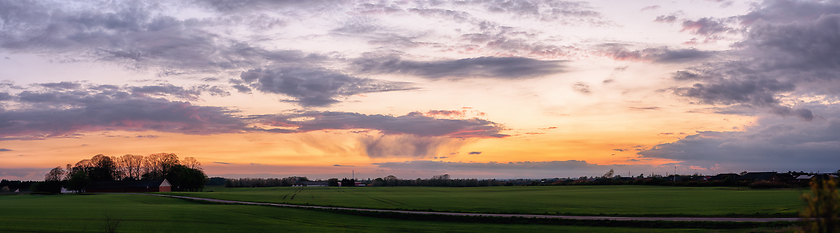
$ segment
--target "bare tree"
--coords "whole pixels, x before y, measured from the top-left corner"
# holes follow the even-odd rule
[[[147,171],[146,175],[148,179],[162,179],[168,174],[169,174],[176,165],[179,165],[179,160],[176,154],[170,153],[160,153],[156,154],[152,154],[146,157],[144,161],[144,166]]]
[[[65,176],[66,171],[59,166],[50,170],[45,176],[45,181],[61,181]]]
[[[193,157],[185,157],[182,162],[182,166],[183,165],[189,168],[194,169],[201,170],[201,164]]]
[[[143,165],[144,157],[141,155],[135,155],[128,154],[121,156],[118,160],[123,171],[124,171],[125,177],[131,179],[135,180],[139,180],[142,174],[143,170]]]

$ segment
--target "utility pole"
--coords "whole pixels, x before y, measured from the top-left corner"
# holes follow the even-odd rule
[[[673,181],[675,182],[676,180],[676,173],[677,175],[676,168],[677,168],[675,165],[675,171],[674,176],[673,180],[674,179]]]
[[[353,169],[352,172],[352,180],[355,181],[355,173]]]

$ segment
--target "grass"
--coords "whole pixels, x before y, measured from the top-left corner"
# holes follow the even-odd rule
[[[799,198],[803,190],[757,190],[709,187],[628,186],[573,186],[487,187],[456,188],[446,187],[360,187],[356,188],[318,187],[304,187],[237,188],[209,187],[210,192],[192,193],[171,193],[177,195],[245,201],[313,205],[408,210],[426,210],[452,212],[545,214],[637,216],[752,216],[795,217],[803,205]]]
[[[536,232],[745,232],[792,231],[794,228],[738,229],[711,230],[703,229],[655,229],[612,227],[565,226],[530,224],[504,224],[426,221],[380,218],[325,211],[260,206],[210,204],[186,201],[179,199],[139,195],[117,194],[105,195],[66,195],[38,196],[30,195],[0,196],[0,232],[108,232],[109,225],[117,232],[525,232],[529,231]]]

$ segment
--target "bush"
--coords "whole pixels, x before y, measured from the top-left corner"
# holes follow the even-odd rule
[[[840,184],[837,179],[833,177],[827,180],[813,179],[810,184],[811,188],[811,194],[802,194],[802,199],[807,205],[805,209],[800,212],[802,219],[804,232],[840,232],[840,194],[837,189]]]

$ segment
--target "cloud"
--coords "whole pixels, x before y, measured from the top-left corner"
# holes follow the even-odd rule
[[[471,138],[501,138],[509,136],[500,132],[504,129],[502,125],[491,121],[476,118],[468,119],[435,119],[439,115],[457,116],[465,111],[432,110],[426,115],[419,112],[413,112],[404,116],[370,115],[348,112],[330,112],[304,111],[286,114],[274,114],[247,116],[238,116],[236,111],[222,107],[204,106],[196,106],[187,102],[173,101],[132,92],[138,88],[127,86],[122,88],[98,85],[89,85],[72,90],[62,90],[46,89],[39,91],[26,90],[16,95],[16,108],[0,111],[0,136],[6,140],[62,137],[88,132],[116,130],[168,132],[205,135],[210,134],[251,132],[296,133],[325,130],[336,130],[353,129],[376,130],[388,135],[413,135],[422,137]],[[138,89],[142,93],[179,93],[185,89],[175,86],[164,86],[163,91],[149,91],[147,87]]]
[[[9,139],[32,139],[67,136],[87,132],[114,130],[170,132],[189,134],[211,134],[245,132],[247,123],[238,116],[233,115],[234,111],[225,108],[208,106],[195,106],[189,103],[149,97],[145,95],[132,93],[133,87],[118,88],[114,86],[104,86],[90,85],[83,87],[74,85],[72,89],[49,87],[41,91],[26,90],[16,96],[17,107],[0,112],[0,138]],[[168,90],[184,90],[170,85]],[[141,93],[148,93],[147,89],[140,88]]]
[[[14,98],[9,93],[5,92],[0,92],[0,101],[12,100],[10,99]]]
[[[230,93],[217,86],[201,85],[195,86],[189,89],[188,89],[170,84],[161,84],[157,85],[153,85],[132,87],[130,90],[133,95],[143,95],[158,96],[171,95],[180,98],[194,101],[200,99],[198,98],[204,91],[215,96],[229,96]]]
[[[727,53],[728,59],[703,64],[673,73],[673,79],[680,81],[693,81],[693,85],[673,88],[675,95],[687,97],[700,103],[717,105],[744,110],[751,108],[773,113],[784,116],[797,116],[804,120],[812,120],[813,116],[808,109],[801,109],[791,106],[801,98],[810,100],[814,98],[832,100],[839,97],[840,89],[840,58],[836,54],[840,53],[840,44],[834,42],[840,40],[840,10],[835,3],[823,2],[824,9],[819,12],[835,9],[834,13],[814,16],[799,9],[791,9],[792,13],[784,16],[775,17],[760,13],[752,14],[752,20],[760,14],[762,21],[747,23],[743,40],[733,45],[737,49]],[[766,1],[764,5],[757,8],[755,12],[771,12],[782,6],[811,8],[812,3],[791,5],[789,1]]]
[[[730,33],[736,32],[736,29],[728,25],[733,22],[733,19],[724,19],[710,18],[702,18],[695,20],[684,20],[682,23],[682,30],[680,31],[688,32],[691,34],[705,36],[707,37],[707,40],[711,40],[716,39],[719,34]]]
[[[501,163],[493,162],[482,163],[480,162],[450,162],[438,161],[416,160],[417,161],[397,162],[375,163],[379,168],[388,169],[393,172],[410,173],[421,173],[425,174],[444,173],[459,177],[494,178],[506,177],[527,178],[577,177],[584,176],[600,176],[612,168],[618,172],[628,171],[639,172],[646,172],[655,168],[654,166],[644,165],[601,165],[593,164],[578,160],[533,162],[529,161]]]
[[[572,86],[574,91],[584,94],[589,94],[590,92],[590,87],[588,84],[581,82],[577,82],[579,83],[576,83]]]
[[[436,116],[455,117],[464,117],[466,114],[466,110],[430,110],[424,115],[429,116]]]
[[[54,83],[45,83],[37,84],[40,86],[53,89],[77,89],[81,87],[81,84],[73,82],[69,82],[63,81],[64,82]]]
[[[468,153],[471,155],[478,155],[482,153],[483,152],[477,151],[473,151]]]
[[[508,79],[531,78],[544,76],[563,72],[563,61],[544,61],[519,57],[482,57],[453,60],[431,61],[425,62],[404,60],[397,57],[391,56],[389,57],[371,57],[356,59],[353,63],[361,73],[378,74],[401,74],[417,76],[429,79],[436,79],[449,78],[453,79],[472,78],[491,78]]]
[[[660,15],[662,16],[657,16],[654,21],[655,22],[672,23],[676,21],[677,19],[678,18],[674,15],[670,15],[666,16],[664,15]]]
[[[252,89],[244,85],[240,84],[236,84],[236,85],[231,86],[239,92],[242,93],[250,94],[252,93]]]
[[[686,166],[698,166],[711,169],[718,167],[726,168],[730,171],[748,170],[779,171],[797,170],[810,171],[833,171],[837,169],[836,164],[840,164],[840,157],[836,156],[840,151],[840,119],[836,118],[840,115],[837,106],[817,107],[821,115],[831,115],[825,119],[816,119],[810,122],[787,119],[775,119],[771,117],[762,117],[756,126],[747,127],[744,132],[727,132],[705,131],[699,132],[672,143],[666,143],[655,146],[651,149],[639,152],[644,158],[662,158],[682,161],[678,164]]]
[[[214,161],[213,163],[220,164],[229,165],[234,163],[222,162],[218,161]]]
[[[0,137],[59,137],[76,133],[106,130],[152,130],[160,132],[172,132],[188,134],[210,134],[242,132],[245,125],[237,118],[231,115],[229,110],[217,107],[194,106],[186,102],[174,102],[158,99],[149,100],[133,99],[125,100],[112,99],[92,101],[81,107],[65,109],[42,109],[8,110],[0,113]]]
[[[840,12],[840,2],[832,1],[798,1],[776,0],[765,0],[749,13],[739,17],[743,24],[751,24],[761,19],[761,20],[776,23],[784,23],[802,21],[812,21],[823,15],[834,14]]]
[[[661,6],[659,5],[650,5],[652,6],[647,6],[640,9],[640,11],[657,10],[661,8]]]
[[[576,24],[587,23],[593,25],[603,25],[609,23],[600,12],[593,10],[589,3],[583,2],[540,0],[533,1],[523,0],[501,1],[468,0],[470,1],[463,1],[463,4],[473,4],[483,6],[488,12],[495,13],[509,14],[520,17],[536,19],[542,21],[560,22],[566,24]]]
[[[238,13],[243,12],[265,10],[270,9],[277,10],[294,7],[295,8],[312,8],[316,9],[340,6],[345,4],[341,2],[314,0],[195,0],[195,2],[221,12],[232,13]]]
[[[13,151],[10,149],[4,148],[0,148],[0,152],[4,152]]]
[[[372,115],[344,112],[324,112],[311,111],[291,114],[265,115],[253,118],[262,124],[277,127],[286,127],[297,132],[304,132],[335,129],[369,129],[381,131],[385,134],[409,134],[419,136],[443,136],[453,138],[501,138],[509,136],[499,132],[504,129],[500,124],[490,121],[476,118],[470,119],[438,119],[415,112],[402,116]]]
[[[467,142],[461,139],[439,136],[419,136],[407,134],[401,135],[379,135],[363,136],[359,138],[360,145],[365,155],[371,158],[407,158],[422,159],[431,158],[449,151],[457,150]]]
[[[242,83],[248,84],[253,88],[265,93],[283,94],[295,98],[294,101],[305,107],[322,107],[341,102],[335,98],[367,93],[409,90],[417,89],[404,82],[395,82],[355,77],[348,75],[327,70],[321,69],[284,68],[280,69],[259,69],[243,72],[240,76]]]
[[[310,64],[315,61],[322,61],[324,57],[291,50],[265,50],[247,43],[218,34],[213,34],[204,29],[221,27],[228,24],[247,25],[252,22],[242,23],[243,19],[253,19],[259,21],[260,17],[243,16],[238,20],[226,20],[222,17],[183,20],[157,13],[163,5],[140,2],[131,2],[124,4],[110,4],[102,5],[80,4],[76,7],[66,7],[59,3],[7,1],[0,3],[0,17],[4,19],[4,29],[0,34],[4,40],[0,41],[0,48],[16,52],[44,52],[56,55],[56,59],[70,61],[80,61],[91,60],[119,64],[131,69],[141,69],[156,68],[161,76],[178,75],[196,73],[212,73],[216,74],[230,70],[248,69],[266,64]]]
[[[629,107],[630,109],[637,110],[657,110],[661,108],[656,106],[655,106],[652,106],[648,107]]]
[[[599,46],[601,53],[616,60],[639,61],[645,61],[657,63],[674,63],[695,62],[695,61],[707,59],[715,55],[715,52],[698,50],[694,48],[673,50],[666,47],[660,48],[648,48],[641,50],[628,50],[626,45],[618,44],[604,44]]]
[[[6,168],[0,167],[0,179],[12,180],[29,181],[33,181],[44,180],[44,175],[48,173],[52,168]]]

